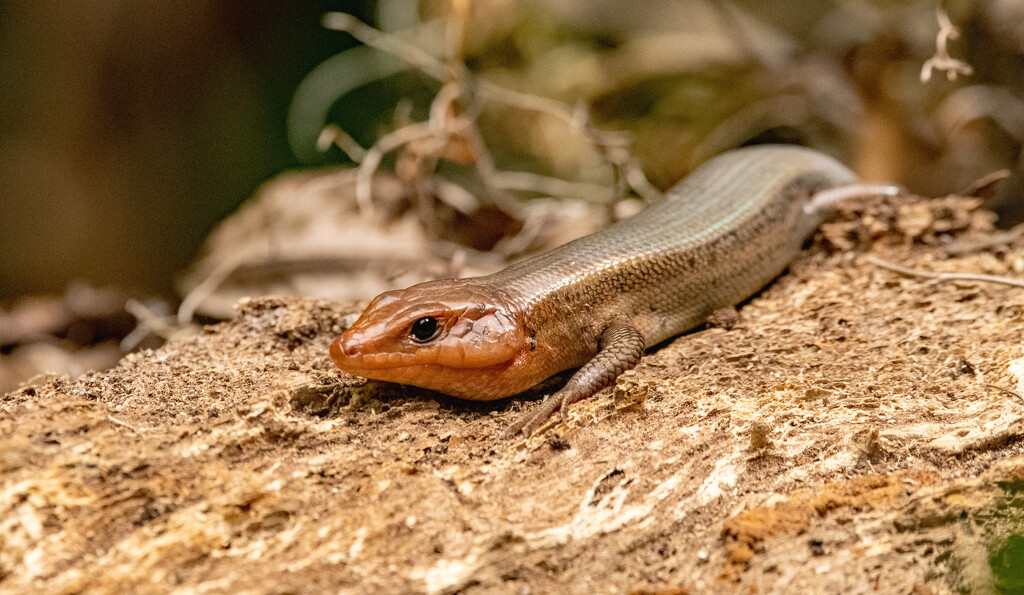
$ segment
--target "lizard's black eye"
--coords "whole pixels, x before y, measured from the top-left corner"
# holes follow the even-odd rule
[[[425,343],[433,339],[437,336],[439,329],[438,319],[431,317],[422,317],[414,322],[410,331],[410,336],[414,342]]]

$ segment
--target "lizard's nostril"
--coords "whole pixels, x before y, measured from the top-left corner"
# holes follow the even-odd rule
[[[330,355],[336,362],[347,358],[354,357],[360,354],[360,345],[355,341],[342,335],[338,337],[331,343],[330,350]]]

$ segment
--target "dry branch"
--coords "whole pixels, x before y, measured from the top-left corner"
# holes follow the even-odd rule
[[[865,258],[870,264],[893,271],[906,276],[930,279],[934,282],[951,281],[986,282],[1024,288],[1024,281],[999,276],[965,273],[938,273],[905,267],[869,255]]]

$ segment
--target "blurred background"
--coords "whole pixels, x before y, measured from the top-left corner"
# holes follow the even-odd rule
[[[259,184],[287,170],[352,164],[379,139],[418,122],[439,119],[429,110],[443,83],[458,82],[457,99],[441,105],[451,122],[472,123],[471,132],[446,130],[431,147],[385,153],[381,168],[397,179],[388,213],[413,210],[426,239],[451,239],[472,251],[504,246],[503,258],[546,247],[636,208],[612,208],[625,199],[647,198],[637,172],[662,191],[709,157],[739,145],[791,141],[833,153],[868,179],[898,182],[925,196],[961,192],[983,177],[1006,178],[985,196],[1007,225],[1021,220],[1021,147],[1024,140],[1024,2],[1013,0],[886,1],[618,0],[341,1],[195,0],[96,0],[70,3],[0,1],[0,356],[41,342],[65,352],[121,338],[135,325],[123,308],[125,296],[154,299],[170,311],[191,285],[181,275],[203,250],[209,270],[259,230],[224,232],[201,249],[209,231],[257,190]],[[426,56],[472,73],[433,76],[321,24],[327,11],[345,12],[422,50]],[[628,144],[602,145],[578,126],[508,101],[488,101],[476,80],[564,104],[568,112],[587,113],[597,130],[628,131]],[[536,217],[510,205],[574,193],[586,207],[544,214],[567,221],[572,233],[551,231],[509,248]],[[482,172],[478,139],[498,170],[523,171],[576,185],[529,184],[497,191]],[[318,172],[270,189],[293,236],[306,232],[289,214]],[[329,174],[337,185],[328,196],[352,202],[352,180]],[[615,188],[617,194],[589,201],[587,188]],[[327,125],[343,133],[337,145],[321,143]],[[428,188],[417,181],[437,175],[448,182]],[[960,30],[941,34],[943,14]]]
[[[61,292],[75,280],[171,295],[171,276],[190,262],[210,227],[240,203],[262,180],[299,163],[287,145],[286,114],[294,90],[305,74],[329,56],[355,44],[351,39],[320,27],[321,13],[338,7],[338,2],[208,1],[101,0],[97,2],[0,2],[0,71],[4,86],[0,105],[0,299],[44,292]],[[351,6],[364,18],[372,17],[372,7]]]

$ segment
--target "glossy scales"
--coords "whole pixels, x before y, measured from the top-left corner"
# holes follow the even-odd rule
[[[565,360],[553,365],[554,371],[580,365],[595,355],[601,333],[613,323],[627,324],[640,330],[647,345],[653,345],[702,323],[714,310],[741,302],[780,274],[799,251],[803,243],[827,214],[805,208],[812,193],[828,188],[856,182],[855,174],[834,159],[810,149],[786,146],[761,146],[731,151],[706,163],[669,191],[665,199],[635,216],[547,253],[515,264],[478,282],[503,289],[509,299],[520,307],[526,324],[539,340],[560,346]]]

